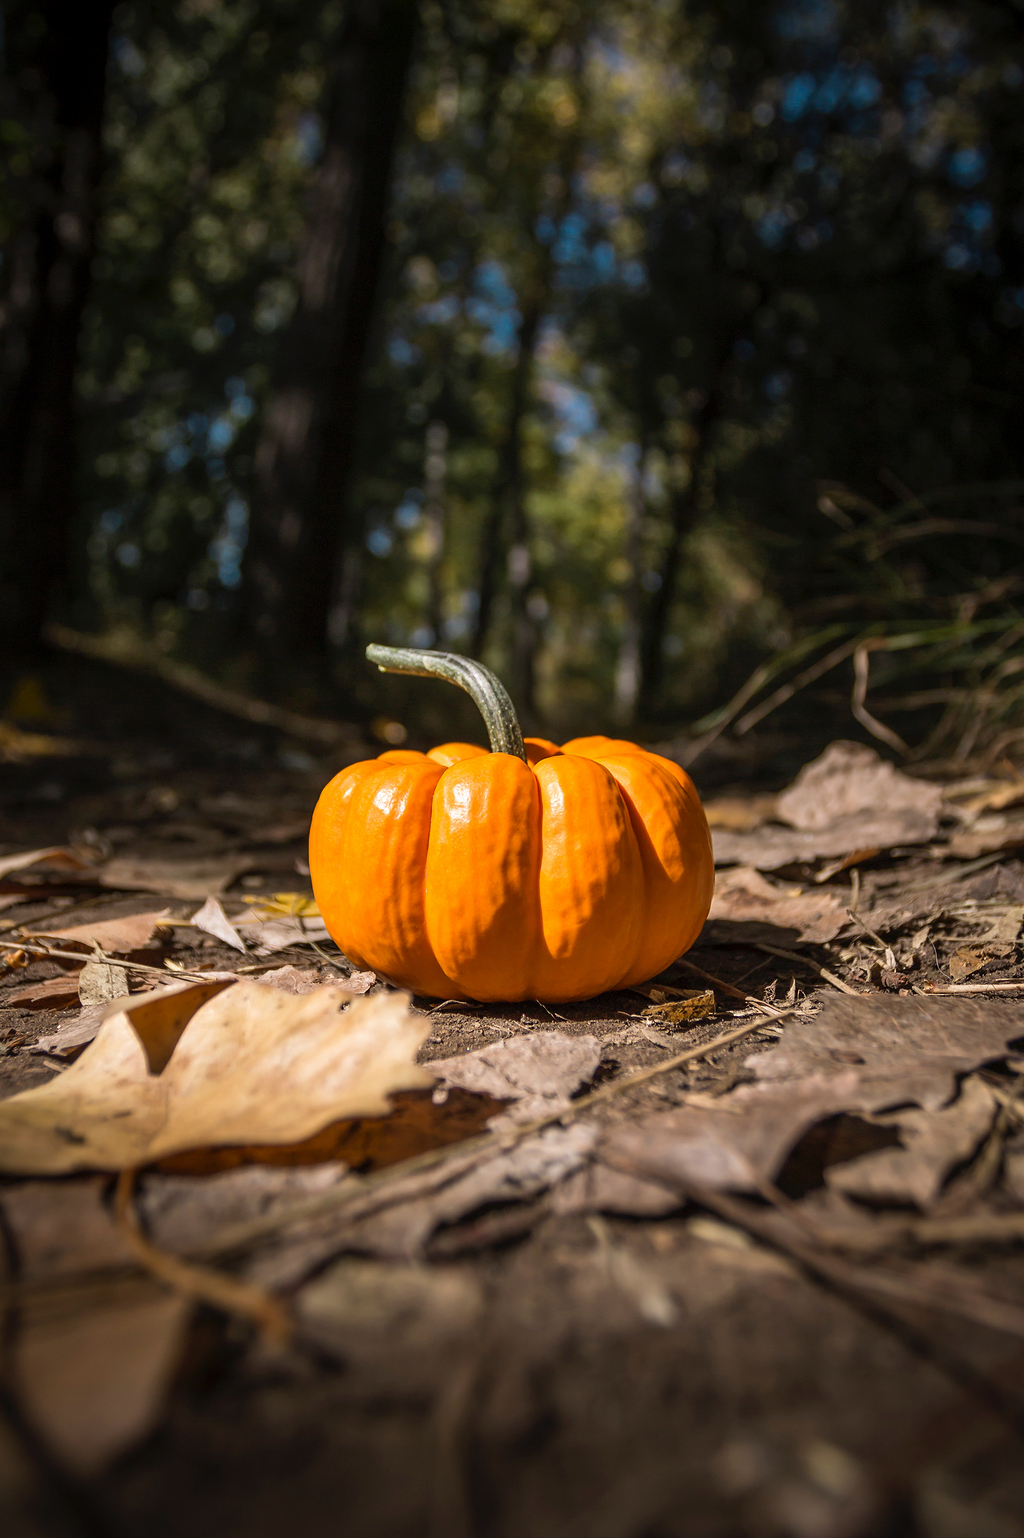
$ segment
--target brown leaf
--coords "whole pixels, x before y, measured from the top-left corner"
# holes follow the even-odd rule
[[[800,1081],[808,1075],[846,1075],[852,1066],[857,1082],[856,1094],[846,1108],[879,1111],[908,1101],[934,1111],[953,1099],[956,1076],[1005,1056],[1008,1044],[1024,1035],[1024,1007],[1014,1002],[943,998],[867,996],[855,999],[829,996],[816,1018],[793,1020],[777,1047],[751,1055],[746,1062],[761,1081]]]
[[[511,1113],[493,1120],[527,1122],[568,1105],[570,1096],[594,1075],[601,1058],[600,1044],[594,1036],[570,1036],[560,1031],[543,1031],[500,1040],[482,1049],[453,1058],[429,1062],[425,1066],[445,1088],[458,1087],[516,1103]]]
[[[678,991],[681,996],[655,1003],[642,1011],[643,1018],[649,1020],[652,1024],[672,1027],[709,1018],[715,1014],[716,1007],[713,989]]]
[[[942,803],[942,787],[903,774],[866,745],[835,741],[815,760],[803,767],[794,782],[776,798],[777,817],[797,829],[818,830],[834,826],[838,820],[884,809],[887,814],[906,813],[908,822],[920,824],[922,840],[934,836]]]
[[[56,1032],[38,1039],[29,1046],[29,1051],[61,1057],[71,1056],[94,1039],[109,1009],[108,1003],[83,1007],[74,1015],[62,1021]]]
[[[44,929],[28,928],[23,931],[26,935],[61,940],[63,949],[81,949],[89,953],[95,946],[112,955],[126,955],[147,945],[157,929],[168,920],[170,909],[164,909],[105,920],[96,920],[62,929]]]
[[[991,1128],[998,1105],[990,1089],[979,1078],[971,1077],[964,1082],[959,1097],[949,1107],[938,1112],[904,1110],[876,1119],[883,1125],[898,1126],[903,1147],[881,1149],[825,1170],[827,1185],[847,1195],[873,1201],[904,1205],[914,1203],[923,1209],[935,1200],[948,1173],[972,1155]]]
[[[749,834],[722,832],[713,837],[716,863],[750,865],[763,871],[822,858],[843,858],[856,851],[927,842],[936,835],[942,803],[942,788],[903,774],[865,745],[837,742],[801,771],[796,780],[776,800],[776,816],[790,825],[789,829],[767,826]]]
[[[606,1135],[599,1146],[598,1157],[614,1168],[686,1189],[694,1186],[742,1191],[756,1190],[759,1179],[774,1178],[799,1138],[819,1121],[847,1107],[857,1092],[857,1076],[849,1070],[839,1075],[812,1074],[793,1084],[747,1084],[710,1103],[690,1103],[674,1111],[653,1116],[637,1125],[621,1127]]]
[[[4,1186],[0,1199],[5,1226],[16,1251],[20,1280],[30,1283],[47,1282],[81,1271],[99,1270],[133,1264],[135,1258],[102,1198],[108,1182],[100,1176],[67,1181],[35,1180]]]
[[[180,899],[205,899],[208,895],[222,893],[241,875],[252,869],[255,863],[253,857],[242,854],[228,854],[212,859],[183,860],[121,857],[109,860],[97,872],[97,880],[101,886],[119,890],[152,892]]]
[[[711,829],[720,828],[738,832],[750,831],[775,818],[776,800],[775,795],[757,795],[748,797],[720,797],[702,803]]]
[[[223,1145],[296,1143],[342,1117],[383,1115],[389,1108],[388,1093],[429,1085],[433,1079],[413,1063],[416,1051],[430,1030],[429,1022],[411,1015],[405,994],[379,994],[351,1002],[342,988],[324,987],[298,998],[252,982],[226,983],[222,980],[161,990],[140,996],[112,1013],[83,1055],[57,1080],[0,1103],[0,1169],[21,1173],[58,1173],[72,1170],[131,1168],[181,1150]]]
[[[983,855],[1003,850],[1011,850],[1024,846],[1024,818],[996,814],[979,818],[969,829],[958,830],[950,839],[949,852],[953,857],[970,860]]]
[[[336,1161],[306,1167],[280,1168],[257,1164],[200,1176],[149,1174],[143,1177],[136,1202],[152,1241],[163,1249],[180,1253],[199,1252],[227,1226],[248,1221],[335,1186],[347,1178],[347,1165]]]
[[[832,939],[847,922],[846,903],[834,893],[820,890],[805,890],[796,886],[780,887],[769,882],[755,869],[748,865],[718,874],[714,898],[709,915],[710,921],[755,922],[776,928],[797,930],[801,940],[820,944]]]
[[[88,862],[72,849],[62,846],[51,846],[30,851],[26,851],[0,858],[0,879],[16,871],[27,870],[40,865],[48,870],[80,870],[88,868]]]
[[[60,1461],[77,1474],[92,1477],[151,1430],[160,1415],[166,1391],[178,1361],[191,1304],[148,1283],[108,1288],[100,1299],[84,1307],[78,1294],[49,1295],[21,1307],[21,1323],[13,1354],[15,1384],[25,1417]]]
[[[3,999],[5,1004],[34,1009],[58,1009],[79,1003],[78,983],[79,971],[75,970],[58,977],[27,984],[20,988],[4,994]]]
[[[89,960],[77,975],[78,981],[78,996],[83,1006],[103,1004],[128,995],[127,975],[124,968],[112,966],[100,960]]]

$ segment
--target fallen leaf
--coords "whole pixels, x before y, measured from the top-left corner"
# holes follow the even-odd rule
[[[191,918],[191,925],[219,939],[228,945],[244,953],[246,949],[245,943],[237,930],[228,918],[220,902],[213,896],[209,896],[203,905]]]
[[[31,983],[3,995],[4,1004],[32,1009],[57,1009],[79,1003],[78,982],[79,971],[75,970],[61,976]]]
[[[713,1190],[757,1191],[759,1180],[775,1178],[796,1143],[812,1126],[855,1102],[858,1085],[856,1075],[849,1071],[836,1075],[812,1074],[797,1082],[781,1084],[746,1084],[709,1104],[690,1104],[614,1130],[605,1136],[598,1148],[598,1160],[632,1175],[664,1182],[679,1191],[701,1186]]]
[[[456,1087],[516,1103],[508,1113],[494,1119],[493,1124],[530,1121],[568,1106],[571,1095],[584,1083],[590,1081],[601,1060],[601,1045],[594,1036],[570,1036],[560,1031],[544,1031],[502,1039],[482,1049],[453,1058],[431,1061],[424,1066],[446,1088]]]
[[[776,817],[789,825],[789,829],[767,826],[749,834],[724,831],[713,837],[716,863],[749,865],[763,871],[822,858],[845,858],[854,852],[927,842],[937,834],[942,803],[942,788],[903,774],[865,745],[837,742],[801,771],[796,780],[776,800]]]
[[[269,897],[247,897],[242,900],[252,907],[253,917],[261,920],[283,916],[288,917],[321,918],[320,910],[314,898],[301,893],[290,891],[276,893]]]
[[[135,1258],[103,1199],[108,1182],[100,1176],[66,1181],[34,1180],[3,1187],[0,1197],[5,1228],[17,1258],[17,1274],[24,1283],[48,1282],[74,1273],[134,1264]]]
[[[241,875],[253,869],[255,862],[252,856],[241,854],[230,854],[211,859],[183,860],[120,857],[109,860],[98,870],[96,878],[101,886],[119,890],[152,892],[179,899],[200,899],[223,892]]]
[[[26,928],[23,932],[28,936],[60,940],[64,949],[82,949],[87,952],[97,946],[110,955],[126,955],[147,946],[157,929],[166,923],[170,910],[165,908],[159,911],[148,912],[104,920],[96,920],[62,929],[48,929]]]
[[[806,891],[796,886],[780,887],[771,883],[752,866],[740,866],[717,875],[715,893],[709,915],[709,921],[752,922],[778,929],[798,930],[799,940],[822,944],[834,938],[848,921],[845,900],[831,892],[819,890]]]
[[[571,1175],[555,1187],[551,1199],[551,1210],[560,1214],[584,1214],[597,1212],[649,1217],[661,1217],[679,1209],[682,1202],[679,1193],[657,1182],[626,1173],[596,1160]]]
[[[951,856],[968,860],[999,851],[1016,849],[1024,845],[1024,818],[995,815],[980,817],[969,829],[962,829],[953,834],[949,842],[949,852]]]
[[[112,966],[99,959],[90,959],[78,974],[78,997],[83,1006],[100,1005],[128,995],[127,974],[124,968]]]
[[[288,994],[303,995],[313,992],[323,981],[317,968],[298,969],[290,964],[258,976],[253,980],[262,985],[276,988]],[[359,988],[350,988],[349,979],[337,979],[347,992],[356,994],[367,991]]]
[[[750,831],[775,818],[776,810],[776,797],[772,795],[757,795],[749,797],[722,797],[703,802],[704,810],[710,827],[726,829],[737,832]]]
[[[13,1351],[15,1388],[25,1418],[64,1465],[81,1476],[94,1476],[153,1429],[160,1415],[166,1392],[180,1355],[191,1304],[148,1283],[108,1288],[103,1299],[85,1307],[77,1295],[46,1297],[20,1307],[20,1327]]]
[[[283,1168],[255,1164],[203,1176],[147,1174],[140,1181],[136,1203],[151,1238],[160,1248],[183,1254],[202,1251],[226,1226],[251,1220],[338,1185],[348,1176],[346,1164],[335,1161],[307,1167]]]
[[[776,812],[779,819],[798,829],[815,830],[832,826],[840,819],[884,808],[887,814],[904,813],[909,824],[919,823],[922,841],[935,835],[942,803],[942,787],[901,773],[866,745],[847,742],[834,742],[815,760],[804,766],[793,783],[776,798]]]
[[[1024,1036],[1024,1006],[1008,1001],[867,996],[858,999],[829,996],[816,1018],[792,1020],[777,1047],[748,1056],[746,1064],[761,1081],[796,1081],[813,1074],[846,1074],[852,1065],[858,1089],[848,1108],[881,1111],[902,1103],[913,1103],[934,1111],[954,1098],[956,1076],[1005,1056],[1010,1043]]]
[[[710,1018],[715,1014],[716,1008],[713,989],[679,991],[683,996],[655,1003],[642,1010],[643,1018],[656,1025],[676,1026]]]
[[[351,1002],[343,989],[327,986],[298,998],[254,983],[219,981],[164,989],[134,998],[105,1020],[93,1044],[56,1080],[0,1103],[0,1169],[17,1173],[60,1173],[74,1170],[136,1167],[181,1150],[227,1145],[296,1143],[340,1118],[385,1115],[391,1091],[429,1086],[433,1079],[413,1061],[430,1028],[429,1021],[412,1016],[404,994],[378,994]]]
[[[80,870],[88,868],[88,862],[73,850],[64,846],[52,846],[30,851],[26,851],[0,858],[0,879],[16,871],[26,870],[39,866],[56,870]]]
[[[330,1257],[347,1251],[406,1261],[418,1258],[436,1228],[456,1222],[483,1207],[529,1199],[554,1186],[588,1162],[597,1136],[594,1128],[577,1123],[567,1128],[555,1127],[523,1139],[510,1149],[493,1148],[448,1158],[443,1164],[401,1179],[352,1203],[341,1222],[336,1214],[311,1222],[254,1258],[245,1272],[250,1279],[270,1289],[294,1285]]]
[[[905,1110],[877,1119],[882,1125],[897,1125],[903,1147],[881,1149],[825,1170],[825,1180],[830,1187],[846,1195],[870,1201],[927,1207],[935,1200],[949,1172],[972,1155],[990,1130],[997,1110],[996,1098],[982,1080],[972,1076],[965,1081],[957,1099],[947,1108],[937,1112]]]
[[[75,1053],[94,1039],[109,1008],[108,1003],[85,1006],[73,1016],[62,1022],[55,1033],[39,1038],[28,1047],[30,1051],[64,1058]]]
[[[236,926],[241,934],[254,945],[257,954],[271,954],[288,946],[322,942],[331,938],[319,915],[306,918],[300,915],[292,917],[261,916],[260,910],[254,910],[251,914],[239,919]]]
[[[993,952],[987,947],[974,945],[960,947],[949,960],[948,965],[950,977],[953,982],[960,982],[983,968],[993,957]]]

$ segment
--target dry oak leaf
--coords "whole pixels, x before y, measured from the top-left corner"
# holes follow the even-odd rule
[[[97,872],[96,879],[100,885],[112,889],[149,892],[178,899],[203,899],[210,895],[223,892],[241,875],[253,869],[255,861],[250,855],[228,854],[216,858],[189,860],[141,857],[119,857],[109,860]]]
[[[592,1035],[572,1036],[560,1031],[543,1031],[504,1039],[463,1056],[429,1062],[426,1067],[445,1088],[457,1087],[498,1099],[516,1101],[513,1111],[491,1119],[491,1124],[530,1121],[568,1106],[570,1096],[594,1075],[602,1057],[600,1043]]]
[[[845,901],[833,893],[821,890],[806,891],[799,887],[781,887],[773,885],[752,866],[741,866],[721,873],[716,879],[715,894],[709,914],[710,921],[754,922],[783,929],[797,929],[801,940],[814,943],[823,943],[834,938],[848,920]]]
[[[760,870],[773,870],[789,864],[847,855],[852,852],[927,842],[936,835],[942,804],[942,788],[903,774],[865,745],[837,741],[801,770],[795,781],[776,800],[776,816],[790,828],[766,826],[749,834],[723,831],[713,836],[716,864],[748,864]]]
[[[145,1164],[168,1154],[206,1147],[299,1142],[340,1118],[385,1115],[390,1092],[431,1086],[434,1079],[413,1061],[431,1026],[409,1012],[407,994],[377,994],[352,1001],[343,988],[327,986],[297,997],[256,983],[219,980],[150,992],[119,1006],[115,1001],[94,1042],[57,1080],[0,1102],[0,1170],[10,1173],[61,1173],[84,1169],[112,1170]]]
[[[27,928],[22,932],[29,936],[60,940],[64,949],[79,947],[89,953],[97,944],[104,952],[114,955],[124,955],[146,946],[157,929],[167,923],[171,910],[165,909],[102,920],[96,920],[62,929],[47,929]]]
[[[833,1076],[853,1072],[858,1086],[846,1109],[878,1111],[909,1103],[934,1111],[949,1103],[954,1096],[957,1076],[1005,1056],[1010,1042],[1024,1036],[1024,1005],[1017,1002],[925,997],[887,998],[883,997],[839,998],[829,996],[817,1017],[790,1023],[777,1047],[748,1056],[746,1063],[761,1081],[802,1081],[809,1075]]]

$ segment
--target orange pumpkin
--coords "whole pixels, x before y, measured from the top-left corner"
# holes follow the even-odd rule
[[[315,897],[328,930],[348,959],[422,995],[481,1000],[576,1000],[652,978],[693,944],[707,916],[715,881],[708,824],[691,779],[677,764],[630,743],[599,736],[574,739],[561,747],[539,738],[522,739],[511,702],[498,680],[479,664],[450,654],[370,647],[366,655],[383,670],[445,677],[471,693],[487,723],[493,751],[450,742],[427,753],[394,750],[346,767],[322,791],[311,825],[309,863]]]

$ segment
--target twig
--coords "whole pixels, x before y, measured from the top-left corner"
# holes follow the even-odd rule
[[[195,1265],[153,1245],[142,1233],[133,1199],[136,1176],[134,1168],[120,1171],[116,1190],[115,1210],[118,1226],[130,1249],[147,1270],[174,1290],[207,1303],[225,1312],[245,1318],[258,1326],[267,1342],[283,1344],[289,1340],[293,1329],[292,1321],[281,1303],[263,1289],[206,1267]]]
[[[116,635],[104,637],[86,635],[59,624],[51,624],[46,631],[46,639],[65,650],[140,672],[155,674],[172,687],[220,710],[256,725],[274,728],[291,736],[324,745],[361,741],[358,729],[350,724],[308,718],[261,700],[254,699],[220,685],[196,669],[174,661],[133,635],[130,640]]]
[[[850,656],[860,644],[857,638],[836,648],[791,681],[777,690],[765,701],[750,711],[737,721],[734,730],[736,736],[742,736],[770,713],[794,696],[800,690],[815,681]]]
[[[881,722],[867,710],[865,702],[869,678],[869,655],[871,647],[869,642],[856,647],[854,654],[854,685],[851,700],[851,713],[873,735],[903,755],[908,755],[912,749],[897,734]]]
[[[975,983],[940,985],[922,985],[920,990],[923,995],[1003,992],[1011,992],[1024,990],[1024,981],[1010,981],[1008,982]]]
[[[752,942],[754,948],[774,957],[804,964],[816,972],[840,991],[852,997],[865,997],[866,995],[848,985],[834,974],[811,959],[796,953]]]
[[[733,985],[725,982],[713,976],[705,971],[688,959],[684,957],[679,959],[676,965],[682,965],[707,982],[713,985],[716,990],[743,1002],[752,1002],[751,998]]]
[[[153,966],[148,964],[120,959],[99,950],[92,953],[66,952],[23,941],[0,941],[0,949],[8,949],[32,951],[44,958],[69,959],[83,964],[93,960],[129,971],[141,971],[172,979],[182,979],[192,981],[208,981],[210,977],[201,973]]]

